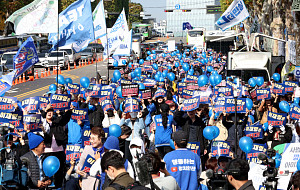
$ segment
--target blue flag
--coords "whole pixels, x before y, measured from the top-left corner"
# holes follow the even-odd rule
[[[80,52],[82,50],[87,46],[90,41],[94,40],[94,29],[92,16],[91,5],[90,0],[80,0],[82,1],[77,1],[72,4],[59,14],[59,37],[59,41],[57,40],[58,34],[54,33],[49,34],[48,40],[49,44],[52,44],[53,46],[51,50],[55,50],[59,47],[71,44],[73,44],[73,47],[76,52]]]
[[[32,37],[29,37],[21,46],[17,53],[13,58],[14,65],[13,63],[14,69],[18,70],[17,71],[15,75],[14,74],[15,78],[17,78],[32,66],[39,61],[36,49]]]

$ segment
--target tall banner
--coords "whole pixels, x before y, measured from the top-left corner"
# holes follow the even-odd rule
[[[55,50],[58,47],[65,46],[73,43],[73,48],[76,52],[80,52],[82,50],[87,46],[89,42],[94,40],[94,31],[90,0],[80,0],[82,1],[77,1],[72,4],[59,14],[59,40],[57,32],[49,34],[48,43],[53,45],[51,50]]]
[[[116,49],[123,40],[128,31],[128,27],[126,19],[124,8],[116,21],[114,25],[111,29],[110,33],[107,34],[107,41],[102,41],[102,44],[104,48],[103,55],[104,59],[106,59],[114,49]]]
[[[32,37],[29,37],[21,46],[17,53],[13,58],[14,65],[13,63],[14,69],[16,69],[17,70],[15,76],[15,78],[17,78],[32,66],[39,61],[36,49]]]
[[[132,47],[132,30],[130,30],[125,36],[125,37],[122,41],[119,46],[116,50],[113,55],[113,58],[119,62],[121,56],[130,56],[130,54]]]
[[[14,12],[5,22],[10,22],[14,23],[14,29],[16,34],[18,35],[26,33],[53,33],[57,32],[58,5],[58,0],[36,0],[31,3]]]
[[[100,1],[95,9],[94,8],[93,15],[93,20],[94,28],[95,40],[101,38],[101,41],[103,44],[102,37],[105,37],[105,42],[106,40],[106,24],[105,15],[104,11],[103,0],[100,0]]]
[[[217,21],[215,24],[223,30],[221,31],[224,31],[234,26],[249,17],[249,14],[243,0],[234,0],[231,4],[227,9]]]

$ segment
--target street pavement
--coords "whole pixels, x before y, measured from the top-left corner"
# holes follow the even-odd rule
[[[31,97],[37,96],[41,96],[49,91],[49,86],[56,83],[56,75],[52,75],[44,78],[40,78],[33,81],[30,81],[12,86],[10,90],[6,92],[5,96],[16,97],[19,99],[17,100],[22,100]],[[61,75],[65,78],[71,78],[73,82],[73,83],[77,83],[80,84],[80,79],[85,76],[89,78],[96,77],[96,63],[81,68],[73,69],[72,67],[70,71],[64,70],[63,70]],[[99,72],[103,79],[108,79],[107,61],[102,61],[97,63],[97,71]],[[181,38],[156,38],[151,40],[147,40],[146,42],[150,42],[157,41],[159,40],[167,43],[168,40],[174,40],[178,43]],[[111,78],[114,70],[110,70],[109,73],[109,78]],[[41,72],[42,68],[35,68],[35,70],[38,70],[39,75],[39,77]]]

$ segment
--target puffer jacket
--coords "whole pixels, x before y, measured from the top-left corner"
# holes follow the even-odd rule
[[[40,175],[39,166],[36,157],[32,151],[29,151],[29,152],[22,156],[21,159],[22,161],[22,158],[27,158],[29,160],[28,167],[28,173],[29,177],[27,186],[28,186],[29,189],[40,189],[36,186],[38,185],[38,180],[40,179]],[[44,159],[44,157],[43,156],[42,159],[42,163]],[[44,173],[43,174],[45,177]]]

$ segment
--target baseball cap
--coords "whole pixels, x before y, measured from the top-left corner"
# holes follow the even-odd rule
[[[174,132],[172,135],[173,140],[178,144],[180,143],[187,142],[188,140],[188,134],[184,131],[181,130]]]

